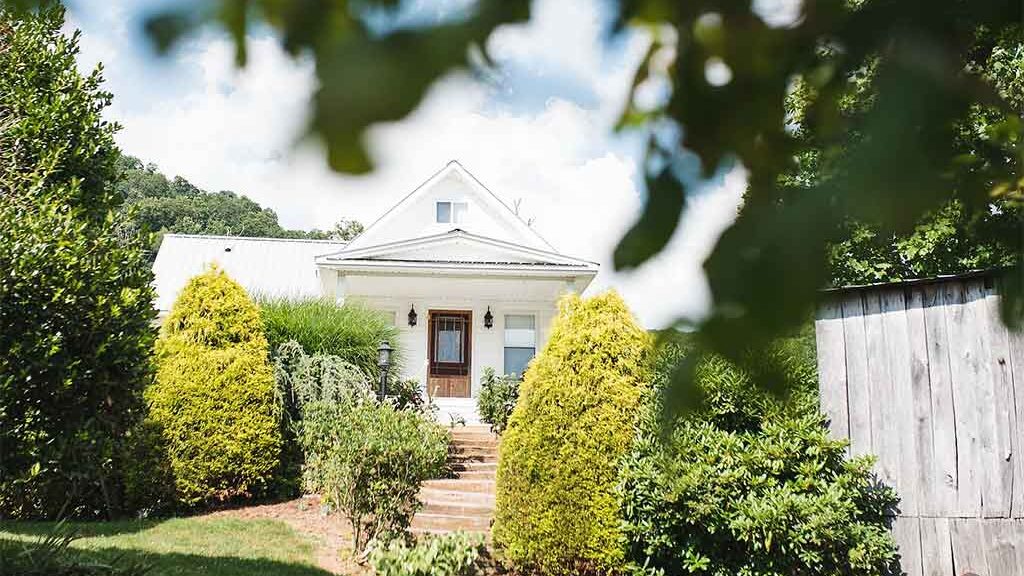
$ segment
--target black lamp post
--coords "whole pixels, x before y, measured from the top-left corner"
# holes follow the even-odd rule
[[[381,402],[385,398],[387,381],[388,370],[390,366],[390,358],[393,350],[386,339],[380,343],[378,350],[378,365],[380,369],[380,384],[379,399]]]

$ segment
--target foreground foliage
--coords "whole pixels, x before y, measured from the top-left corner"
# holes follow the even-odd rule
[[[698,574],[712,576],[772,576],[780,574],[825,575],[843,574],[867,576],[890,573],[896,551],[885,517],[894,513],[896,500],[892,490],[874,485],[869,457],[846,461],[846,443],[831,439],[811,397],[815,382],[814,364],[800,358],[800,351],[780,345],[771,362],[748,364],[768,368],[785,365],[792,381],[800,382],[802,390],[787,404],[766,396],[752,384],[752,380],[774,376],[740,368],[720,358],[704,358],[696,371],[698,384],[707,398],[707,409],[679,421],[662,421],[664,386],[680,352],[670,346],[661,352],[659,378],[646,405],[639,432],[622,471],[623,513],[632,569],[636,574]]]
[[[303,412],[301,443],[305,456],[305,477],[308,490],[321,493],[324,501],[344,514],[352,527],[354,549],[362,552],[372,540],[384,545],[395,539],[403,537],[412,517],[419,508],[418,492],[423,481],[442,476],[445,471],[449,440],[448,434],[440,425],[416,411],[400,410],[390,403],[373,401],[358,403],[316,401],[306,406]]]
[[[493,530],[494,540],[510,561],[519,567],[560,574],[582,571],[606,572],[620,569],[623,561],[617,484],[619,461],[629,447],[641,394],[650,381],[649,362],[650,337],[638,325],[617,293],[610,292],[585,300],[574,294],[563,298],[547,344],[526,372],[520,396],[501,441],[497,483],[496,518]]]
[[[521,380],[513,375],[506,375],[498,376],[492,367],[486,367],[481,378],[481,388],[477,398],[477,407],[481,420],[489,425],[491,431],[500,434],[506,429],[509,419],[518,400]]]
[[[212,269],[192,279],[182,291],[165,321],[157,345],[158,372],[155,384],[146,390],[151,422],[162,430],[180,501],[188,506],[258,494],[269,484],[277,467],[281,448],[280,409],[275,400],[275,383],[258,309],[242,288],[218,268]]]
[[[371,554],[370,560],[378,576],[473,576],[484,572],[482,564],[486,551],[483,535],[460,532],[453,532],[434,536],[426,536],[412,546],[400,541],[394,541],[388,546],[375,549]]]
[[[273,349],[290,340],[294,340],[309,354],[325,354],[335,356],[357,367],[374,382],[379,376],[379,368],[377,364],[378,347],[382,341],[387,340],[395,350],[392,357],[393,373],[398,374],[402,351],[397,350],[398,332],[380,312],[354,303],[348,303],[340,306],[328,299],[300,299],[274,298],[260,301],[260,309],[267,339]]]
[[[638,30],[652,42],[633,79],[620,126],[650,129],[645,161],[646,201],[641,217],[620,242],[614,257],[616,268],[634,268],[663,250],[675,231],[689,197],[739,163],[749,174],[749,192],[740,216],[718,240],[705,265],[714,306],[699,328],[702,345],[737,362],[751,346],[762,347],[799,325],[810,312],[827,277],[827,246],[845,239],[844,228],[852,219],[902,233],[956,196],[974,214],[985,212],[993,197],[1021,202],[1024,125],[1021,118],[1019,61],[1022,5],[1014,0],[992,0],[967,4],[961,0],[825,0],[788,4],[765,2],[625,0],[608,4],[613,30]],[[320,89],[312,98],[310,130],[325,141],[328,162],[337,170],[362,173],[372,167],[362,136],[375,123],[396,121],[413,111],[434,81],[459,68],[485,67],[490,61],[480,54],[495,28],[525,22],[532,6],[528,0],[480,0],[470,9],[425,23],[416,11],[387,0],[298,4],[267,0],[220,0],[212,10],[171,7],[146,23],[153,38],[162,49],[211,20],[233,36],[239,63],[244,63],[248,27],[266,24],[278,30],[284,50],[313,57]],[[1014,325],[1024,318],[1024,281],[1010,273],[1003,316]],[[800,181],[794,190],[784,180],[799,176],[808,146],[823,152],[810,160],[822,163],[824,178]],[[691,400],[693,371],[682,371],[671,394]],[[795,89],[809,101],[796,118],[785,103]],[[856,115],[845,114],[844,106],[859,91],[871,92]],[[1019,242],[1012,248],[1015,267],[1022,263]]]
[[[108,516],[123,511],[122,442],[141,415],[141,388],[152,378],[149,356],[154,338],[151,276],[138,237],[118,237],[116,216],[121,200],[113,191],[116,151],[113,136],[116,128],[101,118],[112,97],[102,90],[100,69],[83,76],[77,69],[78,36],[62,36],[63,10],[50,7],[30,16],[15,17],[0,5],[0,275],[0,517]]]

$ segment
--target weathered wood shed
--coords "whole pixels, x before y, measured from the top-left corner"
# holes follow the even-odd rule
[[[910,576],[957,576],[972,573],[982,576],[1024,576],[1024,334],[1008,331],[999,318],[999,292],[993,275],[982,272],[957,276],[829,290],[818,312],[816,327],[821,408],[828,417],[833,434],[849,440],[851,455],[876,454],[876,473],[881,481],[897,490],[901,500],[893,530],[900,547],[902,570]]]

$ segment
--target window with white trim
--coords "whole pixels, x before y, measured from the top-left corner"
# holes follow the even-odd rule
[[[436,223],[464,223],[468,212],[468,202],[437,201],[436,204]]]
[[[534,315],[510,314],[505,316],[504,333],[504,374],[514,374],[521,379],[529,363],[536,354],[536,321]]]

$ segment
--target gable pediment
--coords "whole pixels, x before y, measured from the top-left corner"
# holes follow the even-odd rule
[[[317,262],[327,264],[342,264],[348,262],[381,262],[479,264],[486,265],[544,265],[568,267],[577,267],[583,270],[596,269],[596,264],[556,253],[510,243],[499,239],[483,237],[457,229],[446,233],[424,238],[420,238],[364,248],[354,248],[350,246],[340,252],[320,257]]]
[[[453,161],[415,189],[364,231],[349,244],[352,249],[360,249],[446,233],[455,228],[474,234],[540,250],[554,251],[550,244],[518,217],[507,205],[457,162]]]

